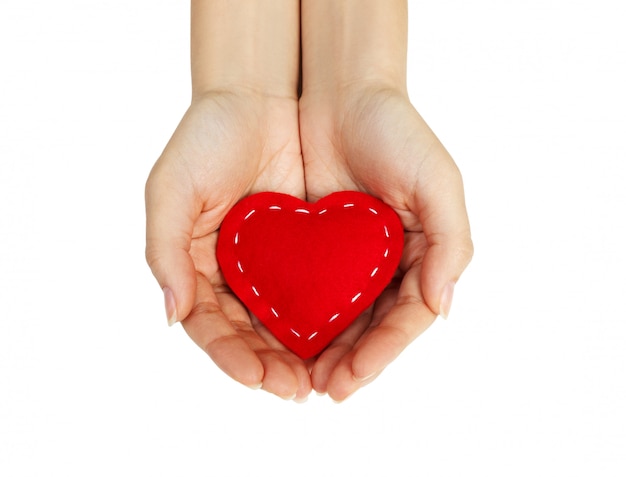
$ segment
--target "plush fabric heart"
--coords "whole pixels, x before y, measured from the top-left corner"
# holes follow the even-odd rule
[[[331,194],[314,203],[308,203],[288,195],[269,192],[258,193],[243,199],[232,208],[221,225],[217,247],[217,258],[225,279],[232,290],[248,308],[283,344],[303,359],[315,356],[321,351],[357,317],[373,303],[393,277],[401,257],[403,245],[403,227],[394,210],[380,200],[361,192],[345,191]]]

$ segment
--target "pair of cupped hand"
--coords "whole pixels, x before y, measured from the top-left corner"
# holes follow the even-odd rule
[[[267,96],[251,90],[211,92],[195,98],[150,174],[146,187],[147,230],[146,259],[164,292],[166,311],[170,325],[179,321],[193,341],[202,348],[227,375],[252,388],[260,388],[286,399],[304,400],[313,389],[340,402],[373,379],[440,315],[448,316],[454,286],[473,253],[461,176],[452,158],[414,108],[404,92],[370,86],[354,87],[333,98],[306,97],[294,98]],[[317,357],[304,362],[278,342],[230,291],[220,271],[216,256],[216,242],[222,220],[233,205],[248,194],[264,191],[282,192],[312,202],[340,190],[359,190],[380,198],[397,212],[405,229],[405,247],[396,277],[369,309],[358,318]]]

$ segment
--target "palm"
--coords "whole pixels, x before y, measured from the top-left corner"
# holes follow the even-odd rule
[[[195,110],[190,110],[176,133],[181,135],[179,152],[189,163],[186,168],[190,173],[196,199],[191,246],[191,253],[197,266],[197,271],[217,281],[216,285],[222,285],[215,257],[215,244],[219,226],[227,211],[243,196],[263,190],[279,191],[302,197],[304,193],[303,174],[297,123],[297,102],[286,99],[267,100],[263,98],[228,96],[210,97]]]

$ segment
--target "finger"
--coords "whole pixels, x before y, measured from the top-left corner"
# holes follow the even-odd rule
[[[264,348],[256,351],[258,358],[262,364],[264,371],[264,376],[262,382],[262,389],[279,397],[286,400],[290,400],[296,398],[300,383],[298,377],[289,364],[283,358],[280,353],[269,348]]]
[[[312,390],[312,385],[310,373],[308,371],[306,363],[294,355],[290,353],[286,358],[295,374],[298,381],[298,388],[294,400],[301,403],[306,401]]]
[[[354,352],[352,349],[350,352],[342,356],[335,365],[332,370],[332,372],[328,378],[326,391],[331,399],[336,402],[342,402],[350,396],[362,386],[358,381],[354,379],[351,363],[354,356]]]
[[[343,357],[352,350],[352,346],[348,343],[337,343],[332,345],[327,349],[324,352],[315,363],[311,372],[311,378],[312,386],[318,394],[322,395],[328,392],[328,382],[332,374]]]
[[[279,351],[265,347],[256,351],[264,369],[264,373],[262,389],[286,400],[298,399],[303,400],[307,397],[311,389],[310,380],[303,364],[297,365],[288,351]]]
[[[205,339],[207,343],[204,347],[207,353],[219,367],[236,380],[254,388],[262,387],[262,389],[283,399],[295,399],[299,391],[303,397],[310,392],[310,384],[300,391],[301,373],[308,374],[304,365],[300,360],[300,371],[295,371],[298,367],[289,351],[272,348],[258,333],[247,311],[235,296],[228,291],[216,293],[220,313],[215,316],[216,320],[210,325],[212,333],[222,333],[216,338],[205,331]],[[200,286],[198,292],[200,296],[211,296],[212,288],[203,291]],[[251,386],[249,383],[253,375],[257,380]],[[252,376],[244,374],[252,372]],[[204,280],[198,282],[204,284]]]
[[[331,375],[344,356],[349,353],[370,324],[372,315],[372,308],[370,308],[363,313],[323,351],[316,361],[311,371],[311,379],[313,387],[317,393],[322,394],[326,393],[328,381]]]
[[[311,381],[307,366],[303,361],[287,349],[254,315],[252,321],[254,329],[260,339],[255,339],[254,346],[267,371],[263,384],[263,389],[273,393],[285,399],[295,399],[303,402],[312,390]],[[287,365],[288,369],[283,366]]]
[[[189,314],[193,305],[196,285],[194,264],[189,254],[194,219],[193,218],[195,204],[190,192],[179,190],[178,186],[161,167],[157,162],[146,184],[145,198],[146,202],[146,259],[154,275],[164,292],[167,318],[170,325],[182,320]]]
[[[201,333],[201,346],[218,366],[234,379],[252,388],[261,388],[284,399],[295,399],[299,394],[302,398],[310,393],[310,380],[303,361],[298,362],[288,350],[272,348],[258,333],[247,311],[235,296],[228,291],[215,293],[204,277],[199,277],[198,296],[206,301],[204,307],[213,314],[205,320],[204,328]],[[304,374],[308,383],[302,384]],[[182,324],[187,326],[187,319]]]
[[[355,353],[350,364],[351,374],[351,379],[359,382],[363,382],[378,374],[400,354],[409,344],[426,330],[434,321],[436,316],[424,302],[420,290],[420,279],[421,271],[418,265],[407,271],[399,288],[396,302],[383,317],[378,325],[372,328],[359,342],[355,348]],[[376,315],[374,321],[379,320]]]
[[[460,172],[441,144],[437,142],[431,149],[422,169],[418,186],[412,197],[410,207],[418,216],[427,240],[428,247],[423,259],[422,268],[421,283],[424,300],[433,312],[444,317],[449,314],[454,286],[472,258],[473,248],[464,195],[464,189]]]
[[[237,309],[235,303],[229,303],[227,298],[223,298],[221,304],[208,281],[201,275],[198,279],[197,302],[189,315],[182,323],[185,330],[190,337],[200,348],[204,350],[220,369],[233,379],[251,388],[259,388],[263,382],[264,374],[264,368],[256,353],[252,350],[244,337],[246,333],[250,334],[254,333],[249,323],[246,323],[247,313],[241,306]],[[231,320],[227,317],[225,310],[229,313]]]

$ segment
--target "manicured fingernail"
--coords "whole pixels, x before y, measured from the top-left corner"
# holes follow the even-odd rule
[[[305,396],[301,398],[294,398],[294,402],[299,404],[303,404],[307,402],[308,400],[308,396]]]
[[[163,289],[165,305],[168,325],[172,326],[178,322],[178,320],[176,308],[176,304],[173,292],[168,287],[164,287]]]
[[[257,383],[259,384],[251,385],[247,385],[247,387],[253,390],[257,390],[261,389],[262,385],[262,383]]]
[[[440,300],[440,309],[439,314],[442,318],[447,319],[449,315],[452,302],[455,284],[454,282],[449,282],[444,288]]]

